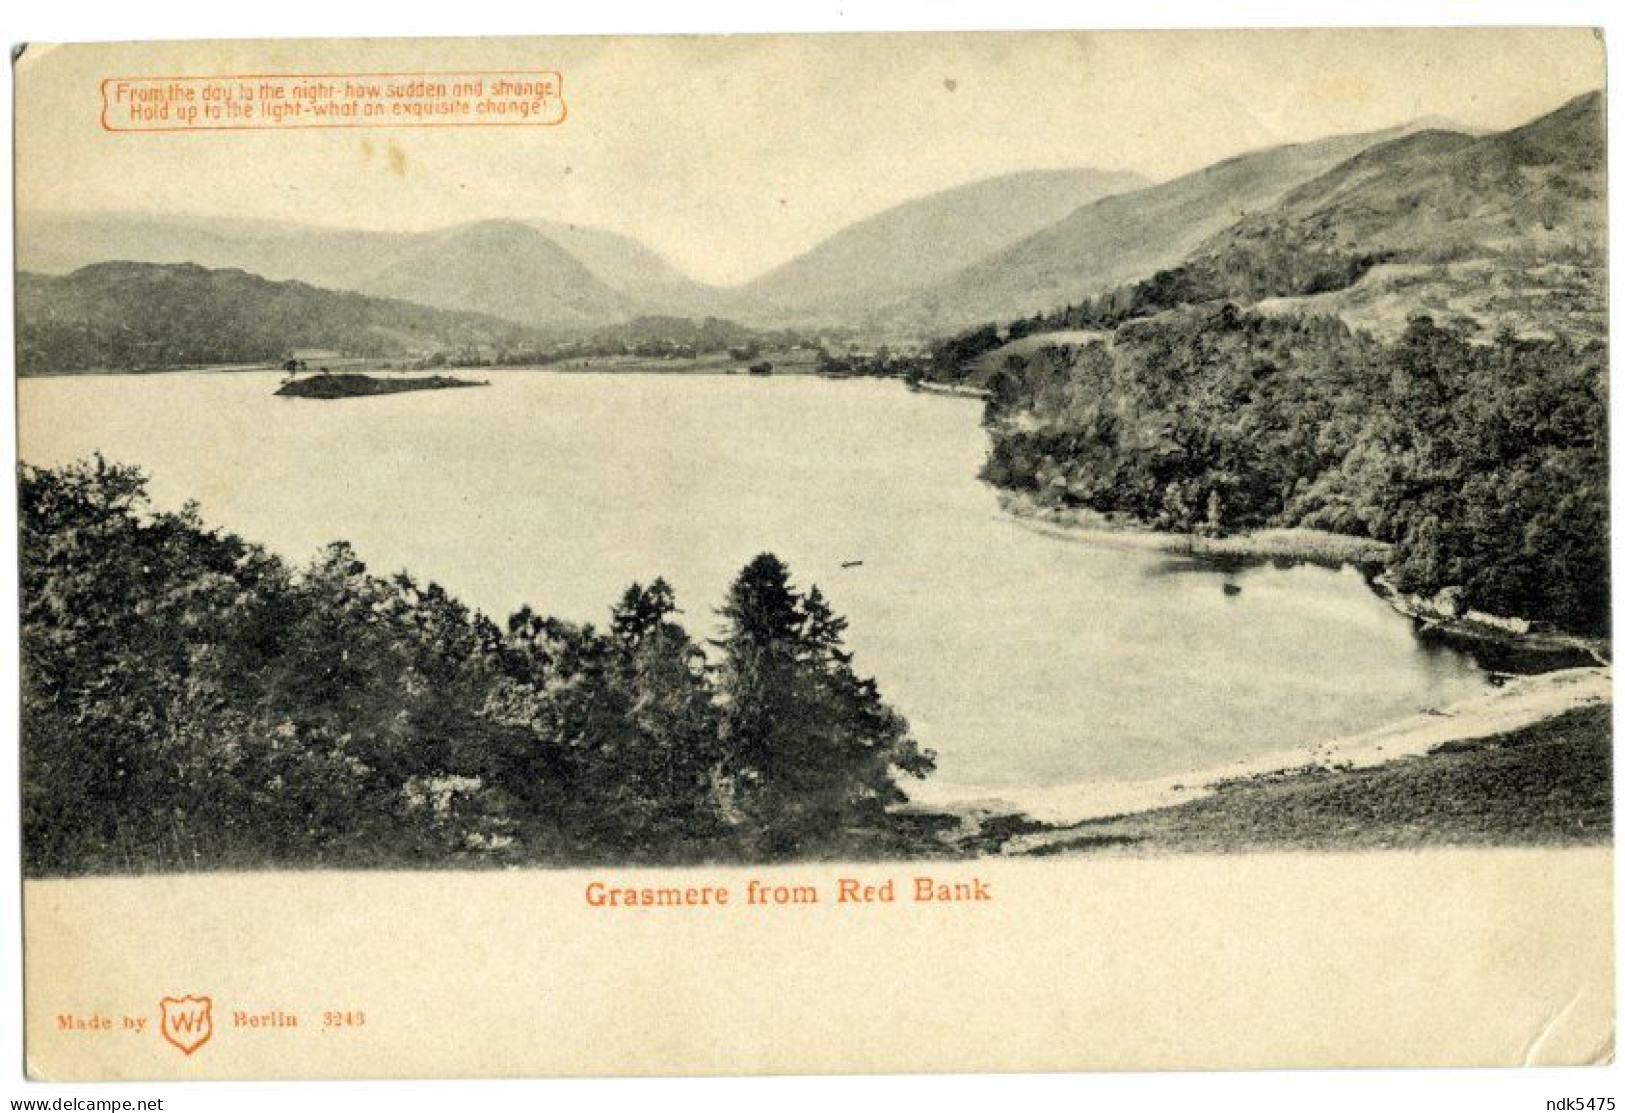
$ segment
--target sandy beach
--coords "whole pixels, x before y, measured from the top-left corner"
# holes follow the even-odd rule
[[[1612,701],[1611,668],[1576,668],[1507,680],[1501,687],[1449,707],[1413,715],[1376,729],[1320,744],[1276,752],[1241,761],[1194,770],[1187,774],[1145,781],[988,789],[927,782],[909,786],[912,807],[970,817],[1021,814],[1041,823],[1060,826],[1187,803],[1210,795],[1226,782],[1309,768],[1358,769],[1425,754],[1445,745],[1522,729],[1570,710]]]

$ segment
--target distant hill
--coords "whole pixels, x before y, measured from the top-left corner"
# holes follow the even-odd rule
[[[1605,142],[1601,94],[1592,92],[1522,126],[1481,136],[1431,130],[1376,146],[1294,190],[1275,206],[1242,222],[1226,237],[1231,240],[1268,233],[1286,224],[1299,225],[1315,242],[1396,252],[1415,260],[1445,259],[1472,252],[1600,246]]]
[[[1175,265],[1216,233],[1277,202],[1294,188],[1367,149],[1415,130],[1409,126],[1378,132],[1328,138],[1307,143],[1276,147],[1238,156],[1168,182],[1107,197],[1084,206],[1023,239],[878,312],[879,319],[939,333],[989,321],[1006,321],[1059,306]]]
[[[210,268],[237,268],[272,279],[407,299],[431,307],[484,312],[540,329],[573,335],[643,316],[741,317],[759,324],[844,324],[852,314],[938,279],[1106,194],[1142,186],[1145,179],[1123,172],[1062,170],[1018,173],[980,181],[905,203],[849,227],[807,254],[740,288],[717,288],[688,278],[649,248],[628,236],[556,221],[515,219],[477,222],[423,233],[391,233],[329,228],[261,220],[126,213],[71,214],[29,213],[18,223],[18,262],[20,269],[58,275],[103,262],[193,263]]]
[[[1585,96],[1524,126],[1484,136],[1430,129],[1371,148],[1303,184],[1279,200],[1210,238],[1176,266],[1014,327],[1021,334],[1059,329],[1106,328],[1189,304],[1223,301],[1257,307],[1262,313],[1330,315],[1387,340],[1399,337],[1418,313],[1467,334],[1508,331],[1529,338],[1601,339],[1606,335],[1604,134],[1600,96]]]
[[[901,204],[845,228],[811,250],[734,291],[739,314],[790,321],[819,319],[848,324],[854,315],[883,300],[891,300],[935,282],[1051,224],[1091,201],[1145,186],[1146,180],[1132,173],[1083,169],[1011,173],[949,189]]]
[[[534,220],[528,222],[582,263],[596,278],[635,307],[635,316],[658,314],[698,317],[722,315],[731,302],[728,291],[694,280],[678,270],[655,251],[633,238],[599,229],[551,221]]]
[[[635,309],[631,300],[615,292],[569,252],[536,228],[519,221],[488,221],[405,237],[379,264],[338,287],[448,309],[483,312],[537,328],[558,330],[594,326],[628,317]]]
[[[135,213],[77,214],[29,213],[18,224],[19,268],[58,275],[101,262],[195,263],[208,268],[237,268],[275,280],[296,280],[323,287],[412,300],[433,307],[484,312],[540,329],[569,333],[618,322],[654,309],[694,313],[709,312],[715,299],[710,288],[686,278],[640,243],[611,233],[551,222],[485,221],[422,233],[388,233],[326,228],[269,221],[182,217]]]
[[[17,268],[38,273],[64,275],[89,265],[108,262],[191,263],[211,269],[241,269],[274,280],[297,280],[332,289],[354,289],[354,284],[381,267],[413,241],[415,236],[326,228],[264,220],[184,216],[147,213],[71,213],[28,212],[17,223]]]
[[[1418,311],[1488,330],[1508,327],[1523,335],[1600,337],[1606,334],[1605,129],[1601,94],[1592,92],[1524,126],[1479,137],[1432,131],[1376,147],[1299,187],[1273,207],[1248,218],[1206,244],[1192,263],[1234,274],[1239,257],[1364,255],[1381,261],[1352,285],[1313,294],[1283,290],[1262,308],[1336,313],[1352,324],[1390,337],[1403,331],[1407,317]]]
[[[298,281],[275,282],[237,270],[213,270],[190,264],[117,263],[94,264],[61,277],[20,272],[17,287],[17,367],[20,374],[159,369],[188,366],[281,361],[293,349],[329,349],[356,356],[399,356],[421,351],[446,351],[469,345],[504,346],[534,342],[537,333],[487,315],[439,310],[403,302],[317,288]]]

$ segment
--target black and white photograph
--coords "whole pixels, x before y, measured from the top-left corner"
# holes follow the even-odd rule
[[[21,46],[14,61],[21,848],[34,1072],[74,1077],[301,1076],[263,1029],[336,1027],[308,1073],[410,1075],[408,1019],[352,999],[278,998],[218,954],[234,929],[257,941],[278,930],[256,914],[162,944],[143,1029],[110,988],[141,959],[63,925],[188,908],[333,907],[376,884],[418,887],[391,954],[458,933],[526,884],[565,886],[574,914],[641,926],[833,915],[894,904],[890,932],[937,937],[895,916],[1023,916],[1028,889],[1097,874],[1150,900],[1193,870],[1243,904],[1255,871],[1357,872],[1419,895],[1424,869],[1472,880],[1515,865],[1586,893],[1563,934],[1517,934],[1508,883],[1485,881],[1481,900],[1535,985],[1542,954],[1611,955],[1613,773],[1605,80],[1601,36],[1586,27],[239,42]],[[1307,1043],[1261,1063],[1196,1019],[1189,1043],[1121,1055],[1123,1065],[1500,1065],[1498,1044],[1460,1029],[1391,1062],[1377,1043],[1323,1058]],[[1555,1017],[1475,951],[1485,970],[1440,991],[1547,1017],[1551,1062],[1612,1058],[1612,990]],[[796,1051],[655,1060],[650,1070],[954,1068],[946,1062]],[[576,1073],[575,1062],[540,1051],[495,1073]],[[336,971],[342,928],[316,927],[310,946]],[[581,1071],[622,1073],[584,1048],[602,1033],[581,1027]],[[992,1069],[1043,1069],[1042,1060],[988,1053]],[[1059,1065],[1109,1065],[1078,1043]],[[146,1033],[115,1045],[99,1023]]]

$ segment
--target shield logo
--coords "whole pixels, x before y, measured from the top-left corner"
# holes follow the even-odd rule
[[[187,995],[182,997],[165,997],[161,999],[161,1033],[166,1040],[189,1056],[210,1039],[213,1033],[211,997]]]

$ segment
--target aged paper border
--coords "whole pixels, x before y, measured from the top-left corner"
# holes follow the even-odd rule
[[[971,864],[934,872],[983,877],[999,896],[986,906],[865,910],[843,923],[826,907],[765,921],[657,919],[655,913],[595,919],[583,911],[586,874],[300,875],[26,883],[30,1071],[47,1077],[304,1077],[885,1070],[992,1070],[1604,1062],[1613,1056],[1612,852],[1600,851],[1454,851],[1425,854]],[[421,1010],[415,1021],[388,1021],[378,1042],[331,1049],[220,1037],[177,1070],[162,1046],[92,1056],[45,1029],[56,1005],[40,996],[42,984],[66,987],[118,1009],[156,1006],[151,991],[163,980],[216,981],[263,1012],[295,998],[323,999],[348,970],[350,988],[410,994]],[[537,984],[535,1002],[557,1001],[554,1013],[495,1000],[488,988],[531,989],[504,961],[533,954],[538,922],[563,939],[574,984]],[[458,907],[467,932],[430,943],[390,929],[426,905]],[[424,955],[450,958],[442,979],[473,969],[487,977],[375,986],[370,976],[419,968]],[[907,878],[933,867],[771,870],[823,887],[846,875]],[[419,945],[399,962],[356,971],[357,944],[372,954],[401,939]],[[686,954],[705,958],[703,978],[640,962]],[[732,1055],[709,1059],[689,1041],[697,1037],[733,1034]],[[698,871],[692,881],[743,883],[745,871]],[[1326,1000],[1336,993],[1340,1026],[1325,1032]],[[615,870],[618,884],[652,876]],[[581,970],[605,971],[598,987]]]

